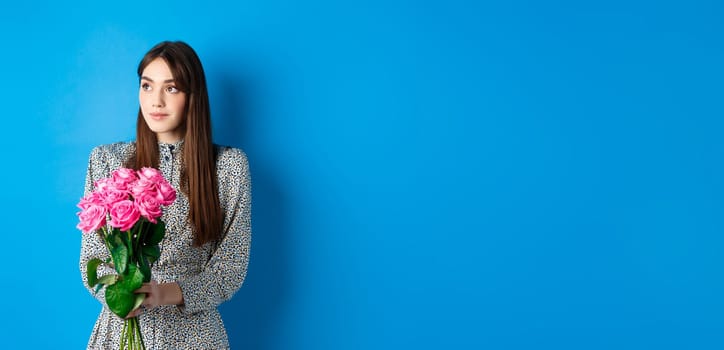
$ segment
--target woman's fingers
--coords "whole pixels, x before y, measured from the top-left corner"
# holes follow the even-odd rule
[[[153,301],[156,296],[157,292],[157,281],[152,281],[149,283],[143,283],[139,288],[134,291],[135,294],[146,294],[146,295],[141,305],[137,308],[131,311],[125,318],[128,319],[138,316],[146,311],[146,310],[156,306]]]
[[[160,298],[160,289],[158,283],[153,280],[149,283],[143,283],[141,287],[135,290],[134,293],[139,294],[144,293],[145,297],[142,304],[140,309],[147,308],[149,309],[161,305],[159,304]],[[138,311],[143,312],[144,310]]]
[[[151,293],[155,292],[158,285],[158,283],[154,280],[150,281],[152,282],[147,283],[143,283],[139,288],[134,291],[134,293],[138,294],[139,293]]]
[[[143,293],[150,293],[151,291],[151,287],[146,283],[144,283],[141,287],[135,290],[134,293],[138,294]]]
[[[140,307],[130,312],[129,313],[125,318],[126,319],[128,319],[133,318],[138,316],[142,313],[143,309],[144,308]]]

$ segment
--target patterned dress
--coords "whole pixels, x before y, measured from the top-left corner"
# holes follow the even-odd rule
[[[170,206],[165,208],[162,219],[167,225],[166,235],[160,246],[162,255],[152,268],[152,278],[159,283],[177,282],[182,290],[184,304],[177,306],[161,306],[148,310],[139,316],[142,334],[147,349],[229,349],[229,344],[225,328],[217,308],[219,304],[230,299],[242,284],[246,274],[248,264],[251,234],[251,199],[249,166],[245,153],[239,149],[217,146],[217,170],[220,204],[225,214],[223,238],[219,242],[208,243],[200,247],[194,247],[192,231],[187,220],[189,205],[187,197],[179,189],[182,141],[172,144],[159,143],[160,157],[160,169],[164,176],[177,190],[177,200]],[[84,285],[103,305],[88,344],[88,349],[118,349],[123,320],[111,312],[105,304],[104,289],[95,294],[87,287],[86,262],[95,257],[105,260],[109,256],[101,238],[92,233],[83,235],[80,258],[80,269]],[[135,151],[135,142],[105,145],[94,148],[90,156],[85,186],[85,194],[92,192],[94,181],[110,176],[111,171],[123,166],[125,162]],[[108,267],[98,267],[99,276],[116,272]]]

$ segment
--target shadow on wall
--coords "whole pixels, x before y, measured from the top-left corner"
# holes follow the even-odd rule
[[[252,181],[252,240],[249,267],[245,281],[241,288],[231,300],[221,305],[220,309],[229,337],[231,348],[246,349],[268,349],[273,347],[277,325],[283,311],[283,305],[290,287],[288,260],[288,213],[279,181],[279,177],[269,165],[274,162],[256,156],[255,145],[250,144],[250,125],[256,124],[250,119],[259,117],[258,113],[253,113],[251,97],[253,93],[246,81],[233,77],[233,71],[238,68],[229,67],[228,71],[213,90],[217,95],[213,105],[215,142],[243,149],[249,158]]]

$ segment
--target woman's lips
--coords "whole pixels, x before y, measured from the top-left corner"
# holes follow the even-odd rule
[[[168,116],[168,114],[164,113],[150,113],[150,116],[155,120],[160,120]]]

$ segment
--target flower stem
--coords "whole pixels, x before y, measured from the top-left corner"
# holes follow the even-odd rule
[[[139,334],[140,345],[140,349],[145,350],[145,343],[144,343],[142,335],[140,329],[140,324],[138,318],[136,321]]]
[[[133,239],[132,229],[131,229],[127,231],[128,239],[128,246],[129,250],[128,255],[129,257],[133,257],[134,256],[133,251],[134,242]]]
[[[145,345],[142,334],[138,317],[133,318],[124,320],[123,328],[121,332],[120,343],[120,349],[123,350],[127,349],[130,350],[145,350]]]
[[[126,349],[126,341],[127,337],[128,325],[127,320],[124,320],[124,321],[120,337],[120,350],[122,350]]]

